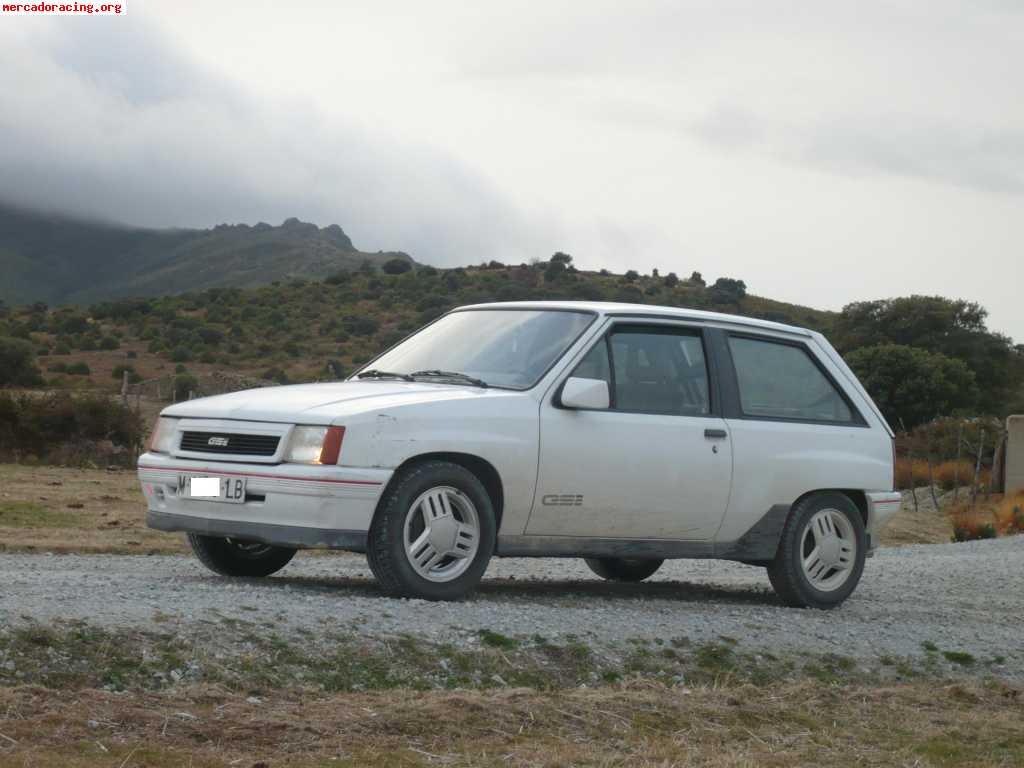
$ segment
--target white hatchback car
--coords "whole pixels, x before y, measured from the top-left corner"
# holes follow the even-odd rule
[[[666,558],[722,558],[764,567],[784,604],[822,608],[837,606],[854,590],[883,523],[898,510],[901,496],[895,492],[893,434],[880,412],[833,347],[819,333],[755,319],[667,307],[581,302],[521,302],[468,306],[450,312],[396,345],[346,381],[259,389],[182,402],[164,410],[138,466],[151,528],[186,532],[197,557],[217,574],[264,577],[284,567],[300,547],[364,551],[377,580],[391,594],[431,599],[462,598],[479,583],[491,557],[580,557],[603,578],[637,582],[653,574]]]

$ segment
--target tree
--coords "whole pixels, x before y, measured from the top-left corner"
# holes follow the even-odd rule
[[[28,341],[6,337],[0,337],[0,387],[7,386],[30,386],[42,383],[41,374],[35,363],[35,353],[33,345]]]
[[[544,278],[545,282],[554,282],[562,278],[566,273],[566,262],[553,258],[549,262],[544,271]]]
[[[571,255],[561,252],[557,252],[551,256],[550,262],[555,263],[557,262],[567,266],[572,263],[573,259]]]
[[[689,282],[699,287],[705,287],[706,283],[702,277],[701,273],[697,271],[693,271],[689,279]]]
[[[730,278],[723,277],[717,279],[715,283],[710,290],[710,298],[713,304],[736,304],[746,296],[746,286],[744,281]]]
[[[1024,374],[1024,360],[1014,353],[1012,341],[1001,334],[990,332],[985,325],[987,311],[977,303],[937,296],[914,296],[854,303],[846,306],[837,318],[831,336],[834,343],[843,354],[859,348],[887,343],[917,347],[963,361],[974,374],[978,389],[978,407],[981,412],[1002,415],[1006,413],[1013,396],[1014,383]]]
[[[628,282],[632,282],[636,281],[639,277],[638,271],[632,269],[625,272],[624,279]]]
[[[670,272],[665,276],[664,281],[664,285],[669,288],[673,288],[679,283],[679,279],[675,272]]]
[[[405,273],[412,270],[412,264],[407,260],[398,258],[394,258],[385,262],[380,269],[387,274],[396,275]]]
[[[902,422],[909,429],[940,416],[949,415],[955,411],[969,409],[975,404],[977,393],[974,375],[963,361],[907,345],[881,344],[859,349],[846,356],[846,360],[881,410],[890,424],[898,427]]]

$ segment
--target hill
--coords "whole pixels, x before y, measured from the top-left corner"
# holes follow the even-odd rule
[[[23,306],[0,314],[0,334],[30,340],[38,355],[37,363],[49,386],[117,388],[124,365],[141,379],[183,376],[182,392],[205,389],[189,382],[190,377],[204,378],[216,372],[229,372],[232,376],[285,382],[332,378],[354,368],[451,307],[466,303],[536,299],[582,299],[651,303],[733,312],[828,330],[834,314],[746,294],[742,282],[724,280],[707,287],[696,273],[689,281],[669,276],[583,272],[561,261],[506,266],[497,264],[442,270],[424,265],[396,275],[369,268],[334,273],[323,281],[294,279],[254,288],[218,288],[180,295],[98,302],[90,307]]]
[[[338,224],[320,228],[292,217],[277,227],[266,224],[220,225],[211,229],[154,229],[132,228],[0,206],[0,300],[12,305],[40,301],[52,304],[85,303],[126,296],[151,296],[220,287],[248,287],[296,277],[323,278],[340,270],[357,270],[366,260],[376,267],[393,258],[412,261],[405,253],[361,253]]]

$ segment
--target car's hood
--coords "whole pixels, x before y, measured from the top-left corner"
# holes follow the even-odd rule
[[[390,408],[408,404],[486,397],[500,397],[516,394],[505,390],[486,389],[469,386],[385,380],[363,382],[338,382],[261,388],[202,398],[176,404],[164,410],[163,415],[177,417],[235,419],[289,423],[328,424],[337,419],[351,414]]]

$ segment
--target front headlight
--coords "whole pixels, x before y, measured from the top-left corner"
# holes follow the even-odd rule
[[[158,417],[153,429],[150,441],[149,450],[152,452],[169,453],[173,445],[173,440],[179,419],[170,417]]]
[[[296,426],[292,431],[287,452],[283,461],[297,463],[320,464],[332,465],[337,463],[344,434],[344,427],[326,427]]]

